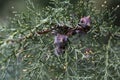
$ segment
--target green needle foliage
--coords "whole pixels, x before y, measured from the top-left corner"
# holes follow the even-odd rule
[[[70,4],[69,0],[51,0],[50,3],[52,5],[40,9],[36,7],[32,0],[25,0],[27,8],[27,10],[23,12],[14,12],[12,13],[16,16],[13,18],[9,18],[10,21],[8,26],[3,26],[0,30],[5,36],[1,37],[0,38],[0,80],[120,80],[120,27],[113,24],[115,18],[112,14],[107,8],[107,6],[102,7],[105,9],[101,10],[96,10],[94,7],[94,2],[90,0],[79,0],[74,4]],[[91,27],[90,31],[86,34],[81,36],[77,35],[73,36],[70,37],[70,43],[64,54],[57,56],[54,53],[54,37],[51,33],[39,35],[37,32],[42,30],[51,28],[52,27],[51,23],[60,24],[64,24],[68,26],[72,27],[77,25],[79,20],[82,16],[87,16],[90,14],[92,23],[91,22]],[[86,52],[85,49],[88,48],[92,50],[90,52]],[[86,57],[85,53],[87,53],[91,57]],[[114,10],[117,9],[116,7]]]

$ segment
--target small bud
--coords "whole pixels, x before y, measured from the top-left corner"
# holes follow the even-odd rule
[[[104,1],[104,4],[108,3],[106,2],[108,1]]]
[[[88,48],[85,50],[84,57],[84,58],[89,59],[92,55],[93,52],[92,51],[90,48]]]
[[[117,5],[117,9],[118,7],[119,9],[120,5]]]
[[[13,9],[14,9],[14,6],[10,7]]]
[[[103,7],[106,6],[102,4],[101,6]]]

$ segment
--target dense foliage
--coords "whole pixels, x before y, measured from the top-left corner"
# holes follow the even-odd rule
[[[10,21],[8,26],[4,26],[0,29],[1,33],[6,36],[4,36],[0,37],[0,80],[120,80],[120,49],[120,27],[113,24],[114,19],[115,21],[115,16],[112,15],[112,11],[111,14],[108,9],[107,11],[107,6],[101,6],[105,9],[103,10],[96,10],[93,5],[94,5],[94,2],[87,0],[80,0],[75,4],[71,4],[70,5],[69,0],[51,0],[50,5],[51,3],[51,5],[44,8],[40,9],[34,6],[34,5],[31,0],[26,0],[27,11],[22,12],[18,12],[14,11],[13,14],[16,16],[13,18],[9,18]],[[56,56],[54,53],[54,46],[53,42],[54,37],[51,33],[39,35],[37,32],[42,30],[47,29],[52,27],[51,23],[60,24],[64,24],[68,26],[72,27],[77,25],[79,20],[82,16],[87,16],[90,14],[92,23],[91,22],[91,27],[90,31],[86,34],[81,36],[79,35],[72,36],[68,39],[70,39],[70,43],[64,54],[59,55],[61,56]],[[90,51],[85,51],[86,49],[90,49]],[[86,57],[86,54],[90,55],[88,56],[90,57]],[[113,11],[117,9],[117,6]]]

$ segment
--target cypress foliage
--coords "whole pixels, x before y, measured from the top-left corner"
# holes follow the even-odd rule
[[[77,0],[79,1],[75,4],[71,4],[68,0],[61,0],[63,1],[57,0],[51,0],[50,4],[53,5],[40,9],[36,8],[33,3],[32,0],[26,0],[25,3],[26,1],[27,10],[23,12],[14,12],[15,17],[13,18],[9,18],[10,21],[8,26],[3,26],[0,30],[5,36],[1,37],[0,40],[0,76],[1,80],[120,80],[120,53],[120,30],[119,26],[114,25],[113,23],[115,19],[115,16],[110,16],[112,15],[106,7],[108,6],[103,6],[104,10],[97,10],[93,7],[94,2],[90,0]],[[54,37],[55,36],[50,33],[41,35],[37,34],[37,31],[40,31],[51,28],[53,23],[56,24],[64,24],[71,27],[76,26],[78,23],[80,18],[84,16],[86,16],[90,15],[92,23],[91,22],[91,27],[90,31],[85,34],[81,36],[79,35],[75,35],[70,37],[70,43],[65,51],[65,53],[58,56],[57,57],[54,53]]]

